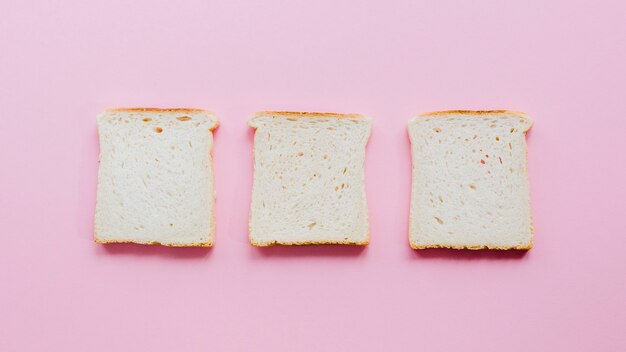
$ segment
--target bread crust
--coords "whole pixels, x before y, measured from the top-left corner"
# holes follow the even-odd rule
[[[366,117],[360,114],[350,113],[344,113],[322,112],[302,112],[280,111],[262,111],[260,112],[256,112],[253,117],[270,115],[291,116],[314,117],[326,117],[343,118]]]
[[[471,115],[476,115],[497,114],[507,114],[514,115],[522,117],[527,117],[527,114],[523,112],[512,111],[506,110],[447,110],[443,111],[438,111],[423,113],[416,116],[437,116],[454,114]]]
[[[532,241],[527,245],[523,245],[511,247],[492,246],[488,245],[476,246],[467,246],[445,245],[430,244],[426,245],[418,245],[411,242],[410,245],[412,249],[421,249],[442,248],[446,249],[467,250],[530,250],[532,247]]]
[[[210,117],[213,121],[213,124],[209,128],[210,132],[218,128],[220,124],[220,122],[212,113],[202,109],[188,108],[148,108],[138,107],[136,108],[110,108],[105,110],[105,112],[116,112],[139,113],[145,112],[150,113],[183,113],[187,114],[196,113],[203,113]]]
[[[369,244],[369,238],[364,241],[295,241],[285,242],[279,241],[261,242],[257,242],[250,238],[250,242],[253,246],[258,247],[283,246],[294,246],[317,245],[347,245],[364,246]]]
[[[140,107],[133,108],[110,108],[105,111],[131,112],[171,112],[194,113],[199,113],[203,112],[212,115],[205,110],[201,109],[189,108],[162,108]]]
[[[365,116],[360,114],[348,113],[316,112],[302,112],[280,111],[262,111],[254,113],[251,119],[270,115],[283,116],[291,116],[307,118],[368,118]]]
[[[212,247],[213,245],[212,241],[204,243],[202,242],[187,243],[183,244],[171,243],[163,243],[156,241],[146,241],[124,240],[103,240],[98,238],[96,233],[95,235],[94,240],[95,243],[102,244],[127,243],[132,243],[146,245],[157,245],[171,247]]]
[[[525,126],[522,132],[526,132],[531,129],[533,124],[533,119],[529,118],[527,114],[523,112],[512,111],[506,110],[449,110],[445,111],[438,111],[423,113],[416,116],[409,120],[409,125],[414,122],[423,118],[442,118],[446,116],[453,115],[477,116],[486,115],[512,115],[520,118]]]

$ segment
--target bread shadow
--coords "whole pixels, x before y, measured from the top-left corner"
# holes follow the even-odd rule
[[[414,259],[426,260],[430,259],[451,260],[464,260],[468,261],[477,260],[522,260],[529,257],[528,250],[491,250],[487,249],[475,250],[464,250],[440,248],[430,248],[428,249],[410,249],[412,253],[411,256]]]
[[[78,236],[84,236],[89,239],[93,239],[94,227],[94,218],[97,188],[98,171],[99,165],[98,157],[99,151],[98,132],[94,121],[93,126],[85,136],[80,149],[80,157],[79,164],[80,168],[78,184],[78,193],[76,211],[76,220],[75,225]]]
[[[367,246],[339,245],[308,245],[306,246],[281,246],[259,247],[253,247],[253,256],[260,258],[284,258],[307,257],[344,257],[348,258],[357,257],[362,255],[365,253]]]
[[[111,243],[109,244],[98,244],[99,249],[109,255],[116,255],[137,256],[141,257],[148,256],[155,256],[176,259],[192,259],[209,257],[212,253],[212,247],[173,247],[154,245],[145,245],[130,243]]]

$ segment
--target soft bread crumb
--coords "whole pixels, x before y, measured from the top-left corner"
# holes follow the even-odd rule
[[[249,124],[255,128],[254,159],[255,166],[250,221],[250,242],[256,246],[331,244],[366,245],[369,241],[369,230],[365,197],[363,165],[366,145],[371,127],[370,118],[353,114],[264,112],[253,115]]]
[[[502,249],[530,249],[532,245],[532,229],[528,178],[526,170],[526,154],[525,133],[533,123],[525,114],[499,110],[489,111],[454,111],[427,113],[410,119],[408,129],[412,147],[413,169],[413,179],[409,237],[411,248]]]
[[[100,161],[94,235],[96,243],[133,243],[182,247],[193,246],[209,246],[213,245],[214,229],[213,179],[211,151],[213,142],[211,130],[218,125],[216,118],[201,110],[191,109],[134,109],[111,109],[98,116],[98,128],[100,140]],[[197,148],[191,148],[192,139]],[[190,124],[191,119],[198,123]]]

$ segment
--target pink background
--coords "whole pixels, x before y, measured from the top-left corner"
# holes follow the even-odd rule
[[[262,1],[101,1],[1,1],[0,10],[0,350],[139,351],[228,350],[284,351],[353,350],[611,351],[626,350],[626,188],[625,7],[621,1]],[[528,253],[410,250],[407,239],[410,180],[410,151],[405,126],[411,115],[436,109],[506,109],[526,111],[536,122],[528,137],[536,247]],[[214,139],[217,204],[216,246],[210,250],[94,244],[92,238],[97,172],[98,143],[95,116],[105,108],[127,106],[198,107],[212,110],[223,122]],[[252,131],[244,123],[252,112],[267,109],[366,113],[375,119],[367,154],[366,175],[372,239],[369,247],[252,248],[246,238],[252,174]]]

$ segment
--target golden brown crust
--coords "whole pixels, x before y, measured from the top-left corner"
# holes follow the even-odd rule
[[[202,109],[188,108],[161,108],[139,107],[134,108],[110,108],[105,111],[114,111],[137,112],[171,112],[192,113],[199,113],[203,112],[208,113],[207,111]]]
[[[369,239],[361,242],[355,241],[295,241],[285,242],[277,241],[261,242],[257,242],[250,238],[250,243],[254,246],[258,247],[281,246],[293,246],[316,245],[345,245],[364,246],[369,244]]]
[[[445,111],[437,111],[424,113],[417,115],[421,117],[430,116],[438,116],[454,114],[475,115],[498,114],[510,114],[519,116],[523,117],[527,117],[527,114],[523,112],[519,112],[506,110],[449,110]]]
[[[157,241],[146,241],[124,240],[105,240],[99,239],[96,234],[94,238],[94,242],[100,244],[128,243],[132,243],[146,245],[156,245],[172,247],[212,247],[213,242],[208,242],[204,243],[200,242],[186,244],[182,244],[172,243],[171,244],[161,243]]]
[[[364,118],[365,116],[358,114],[348,114],[325,112],[300,112],[278,111],[261,111],[254,114],[252,118],[263,116],[273,115],[282,116],[294,116],[312,118],[320,117],[335,118]]]
[[[105,112],[117,112],[140,113],[144,112],[151,113],[177,113],[186,114],[199,113],[203,113],[209,116],[213,123],[209,128],[210,132],[218,128],[220,124],[219,120],[211,113],[207,111],[202,109],[186,108],[110,108],[105,110]],[[183,122],[187,121],[192,119],[185,116],[181,116],[186,119],[177,118],[178,121]],[[152,119],[146,119],[145,122],[148,122]]]
[[[492,250],[530,250],[532,247],[532,239],[529,244],[525,245],[509,247],[492,246],[486,245],[472,246],[468,246],[458,245],[460,246],[452,245],[440,245],[434,244],[422,245],[418,245],[411,242],[410,244],[411,248],[416,249],[442,248],[448,249],[467,250],[485,250],[483,249]]]

